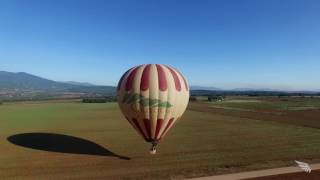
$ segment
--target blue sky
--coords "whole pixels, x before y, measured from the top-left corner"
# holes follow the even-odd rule
[[[71,80],[106,85],[115,85],[123,72],[134,65],[148,63],[159,63],[172,65],[181,71],[192,85],[211,86],[222,88],[239,88],[243,87],[284,89],[289,90],[309,90],[320,89],[320,1],[302,0],[202,0],[198,1],[148,0],[143,1],[133,0],[100,0],[96,1],[70,0],[35,1],[31,0],[0,0],[0,70],[19,72],[23,71],[51,79],[61,81]]]

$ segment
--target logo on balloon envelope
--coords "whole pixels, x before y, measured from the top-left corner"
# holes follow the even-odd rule
[[[144,107],[150,107],[169,108],[173,106],[170,102],[166,101],[162,101],[159,99],[155,99],[147,98],[141,95],[142,94],[132,93],[126,93],[123,98],[122,103],[131,105],[138,104],[139,104]]]

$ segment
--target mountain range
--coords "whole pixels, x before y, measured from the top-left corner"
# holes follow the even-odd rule
[[[20,91],[32,91],[53,92],[57,92],[80,93],[85,93],[109,95],[115,95],[116,91],[116,87],[112,86],[100,86],[85,82],[78,82],[72,81],[60,82],[44,78],[37,76],[24,72],[14,72],[0,71],[0,93],[5,91],[7,92],[12,90],[17,92]],[[208,91],[234,91],[238,92],[249,91],[278,91],[266,88],[255,89],[251,88],[239,88],[228,90],[220,89],[215,87],[197,86],[190,86],[191,93],[197,91],[201,90]]]
[[[18,91],[37,91],[60,92],[73,92],[80,93],[78,92],[87,93],[96,93],[111,94],[115,94],[116,88],[112,86],[99,86],[88,83],[83,83],[71,81],[65,82],[59,82],[47,79],[23,72],[16,72],[18,73],[4,71],[0,71],[0,90],[5,91],[11,90]]]

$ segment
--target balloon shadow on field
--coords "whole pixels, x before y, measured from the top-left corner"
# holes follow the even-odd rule
[[[57,152],[75,154],[97,155],[102,156],[111,156],[119,158],[125,160],[130,160],[130,158],[128,157],[118,155],[112,152],[98,144],[95,143],[88,140],[72,136],[60,134],[50,133],[24,133],[20,134],[12,135],[6,139],[13,144],[29,148],[38,150],[42,150],[52,152]]]

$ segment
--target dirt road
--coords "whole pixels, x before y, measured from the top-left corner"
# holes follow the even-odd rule
[[[297,166],[292,166],[290,167],[286,167],[278,168],[263,170],[252,171],[239,173],[230,174],[213,176],[196,178],[189,179],[192,180],[240,180],[252,178],[256,178],[261,177],[278,175],[283,174],[287,174],[301,172],[305,173]],[[311,164],[310,166],[312,170],[319,170],[320,168],[320,163],[316,164]]]

